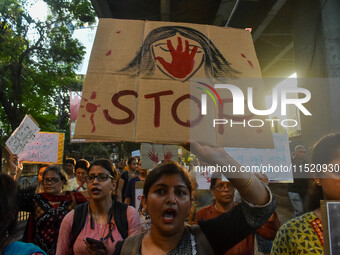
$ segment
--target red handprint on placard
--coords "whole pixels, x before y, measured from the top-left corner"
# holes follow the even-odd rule
[[[181,37],[178,37],[178,44],[176,49],[172,46],[171,40],[167,40],[167,46],[170,51],[170,52],[172,59],[171,63],[166,62],[163,57],[156,57],[156,60],[158,60],[168,73],[175,77],[176,78],[180,78],[180,79],[184,78],[189,75],[192,71],[194,66],[194,58],[196,54],[198,47],[196,46],[195,45],[190,53],[189,47],[189,43],[186,39],[185,42],[185,49],[183,52],[183,48],[182,41]]]
[[[167,153],[164,153],[164,160],[166,161],[170,161],[173,156],[172,152],[168,151]]]
[[[150,151],[149,151],[148,155],[149,159],[157,164],[159,162],[158,155],[157,156],[154,152],[154,150]]]

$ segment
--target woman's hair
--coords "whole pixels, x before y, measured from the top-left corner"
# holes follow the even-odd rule
[[[75,166],[76,162],[77,161],[73,158],[69,158],[65,160],[64,159],[64,164],[70,163],[71,164],[74,166]]]
[[[93,166],[100,166],[108,171],[109,171],[110,174],[116,181],[118,177],[118,175],[117,171],[112,162],[106,159],[100,159],[91,163],[90,167],[89,168],[89,172]]]
[[[10,177],[4,173],[0,173],[0,251],[4,250],[5,246],[8,244],[8,240],[15,234],[18,214],[18,207],[17,192],[18,190],[16,182]]]
[[[64,171],[60,166],[56,165],[50,165],[52,166],[48,166],[44,171],[42,176],[44,180],[44,178],[47,172],[52,171],[56,173],[60,178],[63,183],[64,181],[64,185],[66,185],[68,181],[67,176]]]
[[[88,169],[90,165],[90,164],[87,160],[83,159],[79,159],[81,160],[78,160],[75,166],[75,170],[78,170],[76,169],[81,168],[87,171],[88,171]]]
[[[180,26],[163,26],[153,30],[148,34],[135,58],[124,68],[119,71],[125,72],[129,72],[133,75],[138,75],[142,73],[149,75],[153,74],[155,67],[155,61],[151,47],[153,43],[157,42],[157,41],[169,38],[177,34],[195,41],[201,46],[204,53],[204,67],[207,77],[232,77],[232,73],[239,73],[239,72],[231,68],[229,63],[223,56],[210,39],[200,32],[192,28]]]
[[[339,155],[340,151],[340,133],[333,134],[327,135],[321,138],[318,142],[314,144],[312,151],[312,164],[327,164],[333,160]],[[308,211],[312,211],[320,207],[320,200],[323,200],[323,192],[322,187],[313,182],[310,187],[309,191],[307,195],[306,204],[306,208]]]
[[[215,172],[211,177],[210,188],[211,190],[215,188],[217,180],[219,179],[217,178],[222,178],[222,176],[220,172]]]
[[[149,191],[152,185],[158,181],[163,175],[179,175],[185,184],[189,191],[190,197],[191,199],[192,189],[192,185],[190,177],[187,171],[181,166],[178,163],[174,162],[167,162],[156,167],[150,172],[145,181],[144,185],[143,194],[145,198],[146,199],[147,199]]]

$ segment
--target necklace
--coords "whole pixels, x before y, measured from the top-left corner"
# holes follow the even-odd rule
[[[114,207],[114,202],[113,202],[108,214],[108,216],[107,223],[103,232],[102,231],[102,235],[99,234],[99,226],[97,230],[98,236],[101,236],[101,241],[108,240],[106,239],[110,238],[111,242],[114,242],[113,235],[112,237],[113,223],[111,222],[112,216],[112,215]],[[95,230],[95,221],[91,211],[90,202],[88,205],[88,210],[90,215],[90,219],[91,229]],[[108,234],[104,237],[105,232],[106,232],[107,225],[109,225],[109,229]],[[100,224],[100,228],[102,228],[102,224],[97,223],[98,227]]]

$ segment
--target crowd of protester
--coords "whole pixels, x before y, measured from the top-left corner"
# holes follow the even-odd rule
[[[323,227],[319,200],[340,200],[340,174],[328,171],[315,174],[312,179],[301,181],[299,176],[294,176],[295,185],[288,189],[294,210],[294,217],[281,225],[276,209],[276,203],[271,192],[265,175],[239,172],[235,173],[216,173],[211,177],[210,190],[201,191],[196,189],[197,185],[193,175],[183,167],[183,162],[164,161],[151,170],[142,168],[141,158],[132,157],[125,162],[120,160],[113,163],[106,159],[96,160],[90,164],[86,159],[76,160],[72,158],[65,159],[63,167],[55,165],[42,165],[38,172],[38,186],[27,189],[17,189],[23,168],[16,155],[10,155],[10,165],[9,174],[0,173],[0,254],[132,254],[255,254],[255,250],[268,254],[324,254]],[[312,163],[332,165],[340,164],[340,133],[322,137],[312,148]],[[223,148],[213,148],[193,142],[186,146],[195,155],[201,164],[233,165],[239,170],[240,166]],[[30,212],[22,242],[14,239],[19,211]],[[300,145],[295,148],[292,161],[296,165],[305,164],[305,148]],[[144,188],[139,207],[136,203],[135,183],[142,183]]]

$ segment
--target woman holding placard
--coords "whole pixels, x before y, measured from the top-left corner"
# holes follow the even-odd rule
[[[320,200],[340,200],[340,168],[340,133],[329,135],[323,137],[314,145],[312,155],[312,162],[317,168],[322,167],[314,176],[314,181],[307,196],[307,209],[311,212],[309,212],[291,220],[282,225],[275,239],[271,254],[324,254],[324,246],[323,229],[320,206]],[[308,245],[308,251],[306,248]]]

